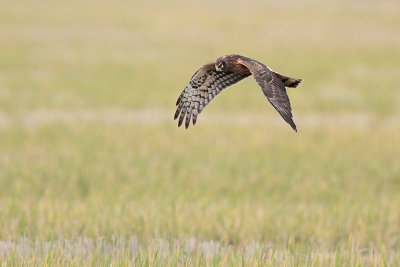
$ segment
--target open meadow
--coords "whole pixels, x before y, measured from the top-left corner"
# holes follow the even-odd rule
[[[290,266],[400,266],[400,3],[380,1],[282,1],[200,1],[21,1],[1,0],[0,5],[0,266]],[[179,128],[173,118],[176,100],[196,69],[204,63],[233,52],[259,60],[278,72],[305,80],[298,88],[288,89],[298,133],[290,128],[268,102],[252,77],[224,91],[200,115],[195,127]]]

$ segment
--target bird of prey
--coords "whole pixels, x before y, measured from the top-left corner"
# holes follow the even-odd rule
[[[290,102],[285,87],[296,87],[303,81],[300,79],[292,78],[278,73],[272,70],[263,64],[253,59],[238,55],[226,55],[219,58],[214,62],[207,63],[201,67],[195,72],[190,81],[179,97],[176,103],[177,108],[174,119],[179,117],[178,124],[179,128],[185,119],[185,127],[188,128],[192,117],[193,125],[196,125],[197,117],[207,105],[210,102],[223,90],[251,75],[253,75],[256,81],[261,88],[267,99],[289,125],[297,132],[297,129],[293,119]]]

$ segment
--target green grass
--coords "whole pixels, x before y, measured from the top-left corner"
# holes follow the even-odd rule
[[[396,266],[400,264],[400,108],[399,78],[400,6],[395,2],[309,3],[231,3],[217,2],[193,3],[152,1],[148,3],[99,1],[91,2],[2,1],[0,7],[0,259],[3,266],[112,265],[165,266],[219,265],[236,266]],[[186,130],[177,127],[173,118],[175,101],[196,68],[205,62],[227,53],[238,53],[258,59],[279,72],[304,79],[304,85],[289,91],[299,132],[295,134],[266,101],[254,80],[250,78],[222,93],[201,115],[196,126]]]

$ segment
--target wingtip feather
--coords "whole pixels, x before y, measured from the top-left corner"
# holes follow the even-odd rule
[[[290,124],[290,125],[297,134],[297,128],[296,124],[292,121]]]
[[[184,120],[186,113],[186,108],[184,108],[181,112],[180,116],[179,117],[178,126],[179,128],[182,124]]]
[[[178,118],[180,111],[181,110],[177,109],[174,116],[174,120],[176,120]]]
[[[189,111],[186,115],[185,127],[187,130],[190,124],[191,116],[191,112]]]

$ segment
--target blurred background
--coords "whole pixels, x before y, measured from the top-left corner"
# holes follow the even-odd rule
[[[161,240],[167,244],[193,242],[195,248],[172,252],[172,245],[165,255],[197,255],[206,262],[210,259],[199,244],[212,241],[234,251],[229,259],[234,265],[237,257],[256,257],[242,249],[257,243],[261,257],[287,263],[310,260],[296,256],[302,253],[329,262],[342,258],[359,263],[399,263],[400,227],[400,89],[400,4],[396,1],[250,1],[14,1],[2,0],[0,6],[0,220],[1,257],[6,260],[12,254],[15,260],[29,258],[30,252],[19,252],[17,239],[24,238],[33,244],[63,239],[72,241],[83,237],[89,240],[120,238],[127,241],[123,248],[131,251],[134,245],[150,255],[156,251],[153,245]],[[176,100],[196,69],[206,62],[231,53],[254,58],[280,73],[303,79],[304,83],[296,89],[288,89],[298,133],[294,133],[267,101],[253,79],[249,78],[221,94],[201,114],[195,127],[184,130],[173,119]],[[133,256],[127,252],[123,259],[130,261]],[[225,256],[220,248],[213,256]]]

